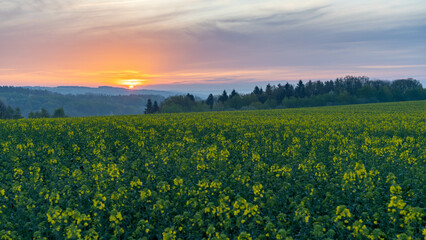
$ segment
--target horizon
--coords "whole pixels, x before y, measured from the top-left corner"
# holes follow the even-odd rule
[[[115,1],[91,0],[51,1],[6,0],[0,4],[0,85],[21,86],[73,86],[96,87],[102,86],[169,91],[204,92],[235,89],[244,92],[257,86],[287,82],[328,80],[351,75],[390,80],[412,78],[426,86],[426,47],[423,42],[426,37],[426,3],[420,0],[400,1],[392,0],[372,3],[368,1],[335,1],[327,0],[303,3],[296,1],[220,1],[209,2],[180,0],[151,2],[143,0]]]
[[[288,83],[295,86],[300,79],[299,80],[287,81],[251,82],[238,85],[234,85],[230,86],[218,84],[214,85],[208,85],[209,89],[201,88],[197,88],[191,91],[184,90],[190,84],[169,84],[159,85],[141,86],[137,86],[130,88],[127,86],[117,85],[119,86],[103,85],[95,86],[73,85],[54,85],[46,86],[40,85],[24,86],[2,85],[7,87],[40,88],[65,88],[69,87],[97,89],[106,88],[112,88],[125,90],[129,92],[145,90],[150,91],[160,91],[176,93],[181,94],[186,94],[188,93],[196,95],[200,97],[207,97],[211,93],[214,95],[220,95],[224,90],[228,92],[235,90],[239,93],[246,94],[252,92],[255,87],[264,88],[269,84],[275,86],[279,84],[284,85],[282,84]],[[308,79],[310,80],[301,80],[305,83],[309,81],[320,81],[322,82],[332,80],[334,81],[336,78],[333,79],[321,80]],[[370,80],[378,80],[389,81],[400,80],[398,79],[374,79],[370,78]],[[426,86],[426,82],[418,79],[413,80],[418,80],[424,89]],[[409,79],[407,78],[400,78],[403,79]],[[344,78],[342,77],[336,77],[339,78]]]
[[[224,90],[230,93],[233,89],[234,90],[241,94],[247,94],[251,93],[256,86],[260,88],[265,88],[269,84],[273,86],[277,86],[279,84],[284,85],[286,82],[294,86],[295,86],[299,80],[295,80],[293,81],[285,81],[263,82],[257,82],[258,84],[254,82],[248,85],[244,83],[244,88],[235,88],[235,86],[227,89],[226,86],[220,85],[215,86],[213,89],[210,84],[210,89],[205,89],[201,88],[190,91],[186,91],[186,85],[166,85],[168,84],[157,86],[135,86],[134,88],[130,88],[127,86],[110,86],[106,85],[96,86],[66,85],[46,86],[35,85],[31,86],[5,86],[8,87],[38,88],[87,88],[94,89],[111,88],[124,90],[128,92],[137,91],[154,91],[174,93],[180,94],[184,95],[188,93],[202,98],[207,97],[210,93],[214,95],[221,95]],[[336,79],[320,80],[301,80],[305,83],[309,81],[320,81],[322,82],[330,80],[335,80]],[[413,80],[418,80],[424,89],[426,86],[425,81],[415,79]],[[371,80],[393,81],[398,79],[370,79]]]

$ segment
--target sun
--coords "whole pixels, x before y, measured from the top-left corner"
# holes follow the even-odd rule
[[[142,85],[145,80],[143,79],[121,79],[119,82],[120,85],[124,85],[125,86],[129,89],[133,89],[137,86],[140,85]]]

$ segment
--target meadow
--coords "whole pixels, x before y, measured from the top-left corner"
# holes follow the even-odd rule
[[[47,119],[0,120],[0,239],[238,239],[425,239],[426,113],[426,101],[294,109],[126,116]]]

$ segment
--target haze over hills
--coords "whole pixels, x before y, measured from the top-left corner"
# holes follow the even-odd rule
[[[130,95],[156,95],[164,97],[167,97],[179,94],[179,92],[164,91],[160,90],[140,89],[130,89],[122,88],[107,86],[100,86],[96,88],[91,87],[75,86],[63,86],[53,87],[31,86],[24,86],[23,88],[34,90],[44,90],[65,95],[69,94],[73,95],[88,94],[101,95],[116,96],[123,95],[121,96]]]
[[[128,115],[161,112],[165,113],[174,112],[208,111],[215,110],[264,109],[301,107],[348,104],[382,102],[397,101],[420,100],[426,99],[426,93],[419,81],[411,78],[391,81],[383,80],[371,80],[367,77],[346,76],[346,77],[328,81],[309,81],[304,83],[300,80],[295,86],[289,84],[267,85],[264,91],[262,87],[256,86],[252,92],[248,93],[233,91],[229,94],[224,90],[220,96],[211,94],[206,98],[198,97],[191,94],[180,94],[175,92],[152,90],[134,90],[112,87],[100,87],[96,88],[67,86],[57,87],[0,87],[0,101],[13,108],[19,108],[24,116],[28,116],[31,112],[40,111],[42,107],[51,113],[58,108],[64,108],[67,116]],[[154,108],[156,101],[158,107]],[[147,100],[151,99],[150,105]]]
[[[121,90],[113,88],[103,88],[110,91],[109,95],[105,94],[109,91],[96,94],[91,94],[87,91],[91,88],[80,88],[87,92],[81,91],[81,94],[77,94],[77,90],[72,95],[72,88],[68,88],[68,94],[62,94],[52,91],[37,89],[18,87],[0,87],[0,99],[4,104],[9,105],[14,108],[19,108],[23,116],[27,117],[30,112],[40,111],[41,108],[45,108],[48,112],[52,114],[54,110],[61,107],[65,109],[65,114],[72,117],[91,116],[120,115],[143,114],[148,98],[159,103],[163,101],[167,95],[172,93],[163,92],[164,96],[155,94],[124,95],[125,91],[122,91],[123,94],[118,94]],[[51,90],[62,89],[60,88],[47,88]],[[81,89],[76,86],[76,90]],[[113,96],[114,89],[116,94]]]

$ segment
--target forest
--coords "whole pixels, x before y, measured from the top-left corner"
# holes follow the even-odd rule
[[[37,90],[20,87],[10,87],[4,86],[0,88],[0,100],[6,107],[9,106],[15,111],[19,107],[19,114],[24,117],[35,117],[47,115],[41,112],[47,111],[50,115],[54,115],[55,110],[62,108],[68,116],[74,117],[93,116],[126,115],[142,114],[148,99],[160,102],[165,98],[158,95],[123,95],[113,96],[107,95],[85,94],[74,95],[70,94],[60,94],[45,90]]]
[[[426,91],[418,80],[409,78],[391,81],[381,80],[371,80],[367,77],[363,76],[345,76],[347,77],[326,81],[310,81],[304,82],[300,80],[295,86],[291,84],[287,83],[283,85],[279,84],[277,86],[268,84],[265,89],[256,86],[252,92],[247,94],[239,94],[235,89],[228,93],[225,89],[221,95],[215,96],[211,93],[206,100],[198,99],[189,93],[185,96],[175,96],[169,97],[162,102],[160,107],[159,112],[169,113],[174,112],[185,112],[235,110],[245,110],[264,109],[289,108],[340,105],[371,103],[416,100],[426,100]]]
[[[43,90],[38,90],[15,87],[0,87],[0,119],[18,119],[24,117],[32,118],[98,116],[147,114],[158,113],[191,112],[244,110],[290,108],[340,105],[417,100],[426,100],[426,90],[419,81],[411,78],[391,81],[381,80],[372,80],[364,76],[347,76],[336,80],[322,81],[311,81],[304,82],[300,80],[295,86],[289,83],[275,85],[267,84],[265,88],[256,86],[251,93],[239,93],[234,89],[229,93],[225,90],[219,95],[210,94],[205,100],[191,94],[170,96],[166,98],[159,95],[121,95],[115,96],[90,94],[66,95]]]

